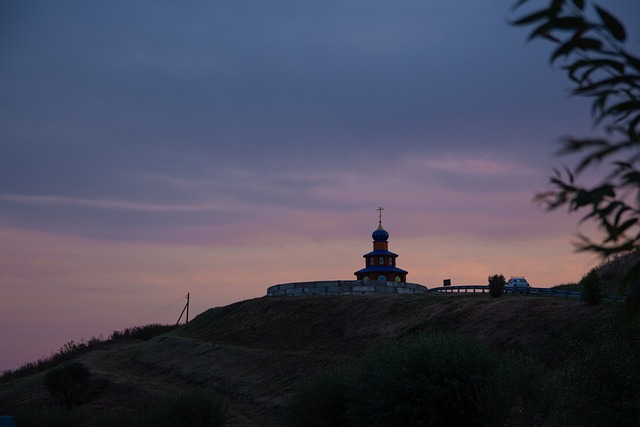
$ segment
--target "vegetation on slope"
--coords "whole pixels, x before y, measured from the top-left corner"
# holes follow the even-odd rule
[[[127,328],[121,331],[114,331],[108,339],[104,340],[100,337],[93,337],[87,341],[77,343],[72,340],[63,345],[58,352],[53,353],[49,356],[43,357],[35,362],[29,362],[14,370],[4,370],[0,376],[0,384],[50,369],[63,363],[74,359],[80,355],[88,352],[97,350],[105,347],[110,343],[127,340],[148,340],[158,335],[168,332],[177,328],[176,325],[149,324],[149,325]]]
[[[629,274],[640,262],[640,249],[628,252],[611,256],[586,273],[578,283],[572,283],[553,286],[557,289],[574,290],[583,292],[585,300],[597,303],[603,295],[618,296],[626,296],[630,291],[626,283]]]
[[[259,298],[209,310],[197,317],[188,325],[145,341],[114,341],[97,350],[76,355],[73,362],[81,362],[89,368],[94,385],[90,397],[66,413],[68,417],[77,416],[88,426],[89,419],[99,420],[117,417],[121,426],[150,411],[165,398],[186,391],[218,396],[223,401],[228,425],[282,425],[295,410],[296,390],[310,378],[340,369],[348,387],[360,387],[375,360],[403,360],[408,364],[417,363],[417,375],[428,375],[433,364],[420,364],[431,337],[448,336],[451,342],[476,348],[501,367],[487,381],[500,380],[503,368],[529,375],[519,382],[514,404],[484,412],[483,416],[501,413],[505,425],[578,424],[582,415],[602,411],[601,418],[619,425],[637,415],[638,391],[634,384],[640,384],[638,325],[618,323],[614,304],[588,305],[578,301],[522,295],[508,295],[495,299],[486,296],[429,294],[417,296],[385,295],[329,297]],[[44,371],[27,377],[17,378],[0,385],[0,412],[35,414],[58,410],[44,387]],[[380,363],[381,375],[390,375],[399,369],[391,363]],[[413,392],[417,401],[424,401],[423,391],[416,382]],[[352,403],[351,388],[346,388],[343,395],[347,399],[337,406]],[[598,396],[607,395],[607,405],[598,403]],[[541,383],[546,393],[537,393]],[[373,394],[377,387],[367,385]],[[431,361],[444,357],[432,356]],[[445,355],[448,347],[442,344]]]

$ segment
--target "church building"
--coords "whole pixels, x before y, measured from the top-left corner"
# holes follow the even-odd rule
[[[389,233],[383,228],[381,216],[383,208],[379,207],[379,227],[372,233],[373,243],[373,251],[362,256],[365,258],[365,268],[359,270],[354,273],[358,281],[365,281],[374,280],[380,282],[384,282],[391,281],[399,283],[405,283],[408,272],[396,267],[396,259],[398,255],[388,250],[388,243]]]
[[[310,282],[292,282],[273,285],[267,288],[267,296],[272,297],[301,296],[328,295],[403,294],[425,294],[429,292],[427,287],[419,284],[405,282],[408,272],[395,266],[398,255],[388,250],[388,243],[389,233],[382,227],[382,206],[379,210],[379,226],[372,234],[374,250],[364,255],[365,263],[365,268],[355,272],[356,280],[322,280]]]

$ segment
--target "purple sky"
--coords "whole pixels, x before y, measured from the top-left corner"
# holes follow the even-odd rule
[[[590,132],[589,102],[568,96],[570,86],[563,72],[549,68],[549,43],[525,43],[528,31],[507,25],[514,0],[364,1],[124,1],[24,1],[0,3],[0,340],[0,369],[12,368],[58,349],[62,344],[135,325],[164,306],[191,291],[193,313],[264,294],[268,285],[292,281],[354,278],[353,272],[365,266],[361,255],[371,250],[371,233],[377,225],[377,206],[385,206],[383,221],[391,236],[389,249],[399,254],[398,266],[409,271],[408,280],[433,287],[450,277],[454,284],[485,283],[488,274],[525,275],[535,287],[577,281],[598,260],[588,254],[574,254],[571,242],[578,216],[544,213],[530,202],[536,191],[544,189],[552,167],[571,160],[554,158],[560,136]],[[599,2],[629,23],[640,19],[640,3],[614,0]],[[181,306],[151,321],[176,322]],[[637,50],[640,39],[636,28],[631,28],[631,50]]]

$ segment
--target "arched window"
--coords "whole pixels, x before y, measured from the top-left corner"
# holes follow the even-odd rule
[[[384,265],[384,257],[379,257],[379,263],[380,265]]]

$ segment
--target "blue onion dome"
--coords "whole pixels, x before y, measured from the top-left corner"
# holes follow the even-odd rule
[[[382,242],[387,241],[389,237],[389,233],[385,230],[383,228],[381,223],[380,221],[378,228],[372,233],[372,237],[375,243],[376,242]]]

